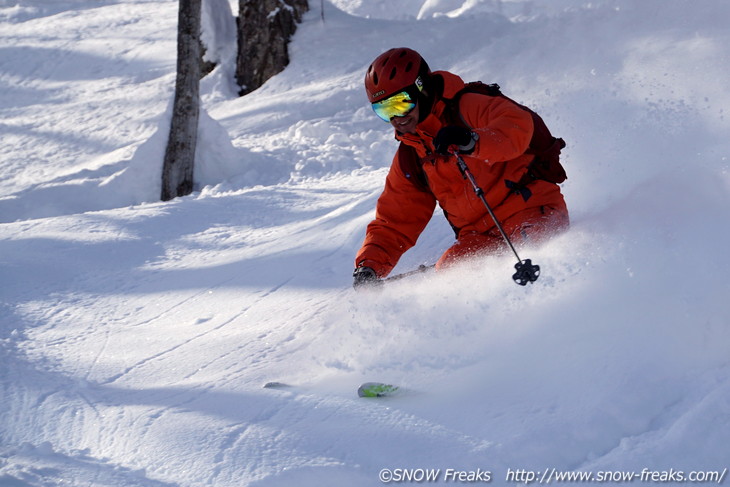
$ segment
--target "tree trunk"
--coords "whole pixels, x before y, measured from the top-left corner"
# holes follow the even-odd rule
[[[241,89],[239,94],[244,95],[258,88],[270,78],[284,69],[289,64],[288,44],[304,14],[308,9],[308,0],[239,0],[238,48],[236,78]]]
[[[200,27],[201,23],[201,0],[179,0],[179,6],[177,74],[171,127],[163,165],[161,199],[165,201],[192,193],[193,188],[193,177],[199,113],[199,82],[201,75]]]

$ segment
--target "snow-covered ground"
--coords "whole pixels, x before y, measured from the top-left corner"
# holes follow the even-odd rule
[[[725,472],[730,465],[730,265],[730,138],[730,3],[723,0],[326,0],[323,23],[316,0],[291,44],[291,66],[254,93],[239,99],[231,78],[236,0],[206,0],[206,38],[223,65],[205,79],[195,194],[166,203],[156,201],[174,82],[177,4],[174,0],[0,0],[0,479],[1,487],[78,486],[375,486],[408,475],[441,468],[436,484],[480,483],[488,472],[492,485],[508,485],[563,471],[637,473],[634,484],[651,483],[651,472]],[[499,84],[511,97],[535,107],[569,145],[564,153],[569,179],[563,186],[574,223],[569,232],[541,247],[520,250],[543,268],[539,282],[523,288],[511,282],[512,257],[489,257],[452,272],[404,279],[377,293],[351,290],[351,268],[396,146],[390,131],[369,109],[361,83],[367,66],[381,51],[400,45],[418,49],[432,67]],[[451,242],[451,230],[437,214],[416,248],[405,255],[395,272],[433,262]],[[367,380],[391,381],[408,389],[406,395],[380,400],[357,399],[356,386]],[[262,389],[269,380],[291,383],[290,389]],[[446,476],[449,468],[473,473],[460,479]]]

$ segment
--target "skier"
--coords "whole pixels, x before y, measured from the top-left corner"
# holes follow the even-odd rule
[[[385,187],[377,202],[375,219],[368,225],[364,242],[355,259],[354,288],[375,283],[389,274],[405,251],[412,247],[432,217],[437,202],[443,210],[456,235],[456,242],[440,257],[435,266],[437,271],[472,256],[498,252],[506,248],[495,223],[454,162],[456,154],[464,159],[508,237],[516,243],[539,242],[569,227],[568,211],[558,184],[528,176],[528,167],[535,156],[527,152],[533,133],[533,119],[529,112],[505,97],[465,92],[458,99],[458,114],[463,123],[456,123],[448,111],[448,102],[467,85],[460,77],[447,71],[432,71],[420,54],[410,48],[394,48],[378,56],[368,68],[365,78],[366,92],[376,114],[395,129],[395,138],[401,142],[385,181]]]

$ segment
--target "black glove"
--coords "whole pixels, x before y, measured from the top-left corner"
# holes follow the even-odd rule
[[[376,285],[381,284],[380,280],[373,269],[369,267],[357,267],[353,273],[353,287],[356,289],[363,287],[368,287]]]
[[[450,154],[448,150],[450,146],[455,145],[460,153],[469,154],[474,150],[476,139],[475,135],[469,129],[462,127],[452,125],[441,128],[434,139],[434,144],[437,154],[446,155]]]

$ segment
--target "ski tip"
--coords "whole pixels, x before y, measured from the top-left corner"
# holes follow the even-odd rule
[[[363,384],[359,387],[357,392],[359,397],[365,397],[369,398],[380,397],[385,397],[393,395],[399,390],[398,386],[377,382],[368,382]]]
[[[282,382],[274,381],[272,382],[268,382],[263,385],[263,388],[268,389],[281,389],[293,387],[290,385]]]

